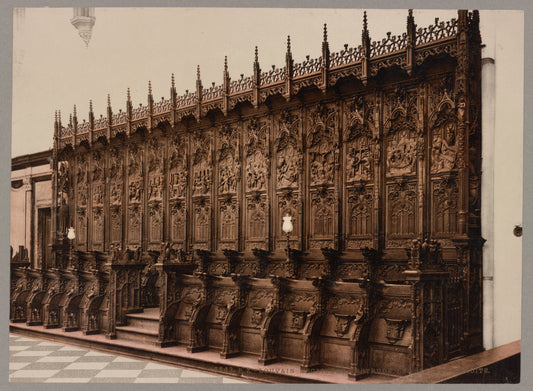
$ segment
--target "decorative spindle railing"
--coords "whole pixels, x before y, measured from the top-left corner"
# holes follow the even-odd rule
[[[73,133],[73,129],[71,125],[70,124],[66,127],[62,127],[61,132],[61,137],[68,137],[72,135]]]
[[[153,114],[157,114],[170,111],[172,106],[170,100],[166,100],[162,99],[161,101],[154,103],[153,108]]]
[[[293,70],[293,77],[303,76],[309,74],[321,71],[322,56],[316,59],[311,59],[307,56],[306,60],[301,63],[295,64]]]
[[[77,133],[81,134],[84,133],[88,133],[90,130],[90,123],[85,121],[80,124],[78,124],[77,129]]]
[[[456,18],[446,21],[440,21],[436,18],[435,23],[427,27],[417,29],[415,36],[415,50],[417,45],[423,45],[453,37],[457,34],[458,23]],[[407,33],[393,35],[389,32],[386,37],[380,41],[375,41],[370,44],[370,59],[385,55],[389,55],[406,50],[407,46]],[[343,50],[330,53],[328,68],[332,70],[342,67],[353,65],[362,60],[362,46],[350,47],[346,44]],[[307,75],[319,73],[322,69],[322,57],[310,59],[308,55],[305,60],[293,65],[292,78],[302,78]],[[269,86],[282,83],[286,78],[286,67],[279,67],[272,66],[271,70],[262,72],[259,76],[260,88],[270,88]],[[253,76],[244,77],[242,74],[240,79],[229,81],[229,94],[238,94],[250,90],[254,87]],[[214,85],[203,89],[201,98],[202,102],[213,101],[222,97],[224,90],[223,85]],[[186,91],[185,94],[176,97],[176,109],[192,106],[198,103],[197,93]],[[151,115],[157,115],[172,110],[172,101],[163,99],[159,102],[154,102]],[[148,106],[140,104],[138,108],[132,110],[132,121],[148,117],[149,111]],[[128,119],[127,111],[120,111],[112,115],[112,125],[127,123]],[[107,116],[96,120],[94,124],[94,129],[99,129],[107,127]],[[78,124],[78,134],[90,132],[89,122]],[[62,128],[61,137],[68,137],[74,133],[70,123],[68,128]]]
[[[441,23],[437,17],[434,24],[424,28],[419,28],[416,33],[416,45],[424,44],[450,37],[457,33],[457,19],[454,18],[449,21],[444,22],[443,20]]]
[[[107,127],[107,122],[108,124],[107,117],[105,117],[101,116],[99,119],[95,120],[94,124],[94,128],[97,129],[101,129]]]
[[[112,123],[115,124],[119,124],[127,122],[127,113],[122,111],[118,111],[120,112],[113,114],[112,119]]]
[[[148,113],[148,108],[145,106],[140,106],[137,108],[132,110],[132,119],[134,120],[146,117]]]
[[[196,97],[195,93],[187,92],[185,94],[177,97],[177,107],[183,107],[193,105],[196,101]]]
[[[261,86],[266,85],[273,84],[281,81],[284,80],[285,72],[285,67],[281,68],[279,68],[273,67],[273,69],[267,72],[263,72],[261,75]]]
[[[333,68],[342,66],[357,62],[361,60],[362,55],[361,54],[362,49],[361,45],[356,48],[348,48],[348,45],[345,45],[345,49],[339,52],[334,52],[330,54],[330,65],[329,63],[330,68]]]
[[[247,78],[243,78],[233,81],[230,82],[230,93],[235,93],[245,91],[251,89],[253,86],[253,81],[251,77],[245,77]]]
[[[383,55],[395,52],[401,50],[405,49],[407,45],[407,36],[406,32],[401,35],[392,35],[389,31],[387,34],[387,38],[385,38],[380,41],[375,41],[371,43],[370,50],[370,57],[374,57]]]
[[[219,86],[213,86],[208,89],[203,90],[202,98],[204,101],[211,100],[215,99],[221,96],[222,96],[222,91],[223,89],[221,85],[217,85]]]

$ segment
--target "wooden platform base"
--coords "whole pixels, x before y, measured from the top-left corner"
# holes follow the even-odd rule
[[[345,369],[323,368],[308,373],[301,371],[299,362],[283,361],[264,366],[258,363],[258,357],[253,355],[242,355],[228,359],[221,358],[219,351],[211,350],[189,354],[185,346],[177,346],[167,347],[163,349],[154,345],[141,343],[137,341],[115,339],[109,340],[104,334],[86,335],[81,331],[74,331],[66,334],[59,329],[47,329],[42,326],[36,326],[30,327],[24,324],[16,323],[10,323],[10,332],[24,336],[73,345],[90,349],[168,364],[199,370],[203,370],[251,382],[262,383],[328,383],[337,384],[384,383],[393,379],[389,376],[381,375],[372,376],[356,381],[348,377]]]

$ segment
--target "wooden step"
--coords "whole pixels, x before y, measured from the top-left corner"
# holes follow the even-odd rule
[[[158,333],[158,329],[150,329],[139,327],[129,326],[116,326],[116,335],[118,339],[141,342],[141,343],[154,344],[157,342]]]

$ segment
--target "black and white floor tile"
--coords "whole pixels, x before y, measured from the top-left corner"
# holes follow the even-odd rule
[[[129,383],[245,383],[239,380],[198,371],[186,369],[145,361],[88,350],[66,345],[22,337],[15,335],[10,335],[10,341],[9,350],[10,354],[9,371],[10,382],[81,383],[104,383],[108,382]]]

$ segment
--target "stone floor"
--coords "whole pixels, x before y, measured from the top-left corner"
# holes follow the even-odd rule
[[[10,334],[9,345],[10,358],[9,365],[9,382],[81,383],[246,383],[242,381],[204,372],[159,364],[149,361],[145,361],[88,350],[62,344],[42,341]]]

